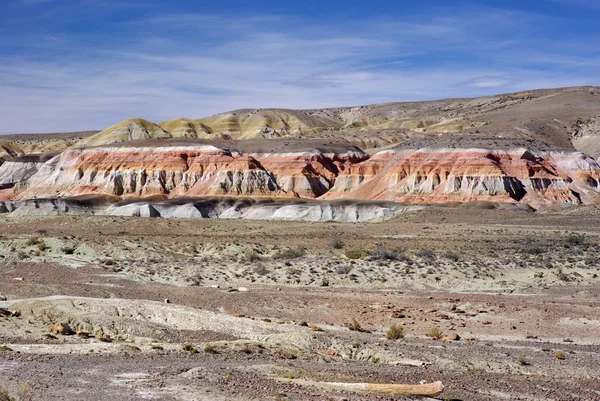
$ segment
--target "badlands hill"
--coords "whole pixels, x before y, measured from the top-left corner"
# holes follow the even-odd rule
[[[40,209],[39,199],[48,199],[98,196],[127,201],[120,213],[153,215],[147,208],[167,199],[180,199],[165,205],[186,209],[162,213],[181,217],[207,215],[197,211],[198,199],[215,197],[288,199],[296,211],[281,213],[281,202],[249,203],[251,211],[234,203],[231,210],[222,209],[217,216],[264,218],[288,216],[314,220],[337,219],[357,221],[405,210],[403,205],[466,204],[541,209],[558,206],[597,203],[600,198],[600,168],[594,159],[600,156],[600,87],[579,87],[524,92],[472,99],[456,99],[315,110],[243,109],[198,119],[174,119],[157,124],[143,119],[132,119],[118,123],[100,132],[2,137],[0,148],[0,200],[4,200],[3,210],[12,212],[27,205]],[[359,202],[370,212],[347,217],[347,203],[332,205],[338,198]],[[51,211],[68,212],[69,206],[58,206],[51,200]],[[313,204],[298,203],[298,199],[313,199]]]
[[[600,147],[595,140],[600,128],[600,88],[592,87],[571,88],[531,91],[471,99],[451,99],[435,101],[395,103],[355,107],[307,110],[257,109],[236,110],[198,119],[178,118],[156,124],[140,119],[124,121],[80,142],[79,146],[93,146],[139,139],[158,138],[255,139],[270,139],[294,137],[305,138],[321,138],[352,143],[364,150],[400,145],[406,148],[417,148],[434,146],[456,148],[467,147],[498,148],[525,147],[534,150],[578,150],[595,157],[600,156]]]

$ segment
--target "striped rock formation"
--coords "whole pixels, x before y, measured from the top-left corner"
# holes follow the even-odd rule
[[[484,201],[497,203],[529,205],[537,209],[559,204],[596,203],[600,192],[600,167],[595,160],[579,152],[534,152],[523,148],[509,150],[451,149],[390,150],[377,153],[371,157],[356,148],[350,147],[332,154],[319,150],[288,152],[243,153],[223,146],[206,145],[158,146],[107,146],[68,150],[45,162],[25,183],[8,194],[5,189],[0,198],[16,200],[94,195],[111,195],[123,198],[137,198],[158,195],[167,198],[218,196],[375,200],[419,205]]]

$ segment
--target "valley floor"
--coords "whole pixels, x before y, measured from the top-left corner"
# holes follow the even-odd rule
[[[600,208],[582,207],[541,214],[494,210],[430,208],[376,224],[309,223],[97,217],[0,217],[0,293],[8,300],[0,302],[4,317],[0,317],[0,382],[14,395],[28,382],[35,399],[142,400],[384,400],[408,398],[337,391],[298,384],[297,379],[326,382],[410,383],[442,381],[445,387],[440,399],[483,400],[600,400],[600,276]],[[77,335],[50,334],[48,326],[55,323],[67,323]],[[386,339],[386,333],[393,324],[400,328],[404,338]]]

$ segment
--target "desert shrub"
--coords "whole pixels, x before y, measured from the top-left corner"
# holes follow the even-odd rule
[[[351,319],[353,320],[348,324],[346,325],[351,331],[364,332],[368,333],[369,331],[363,328],[359,322],[355,319]]]
[[[562,360],[566,359],[566,355],[561,351],[560,351],[556,353],[555,356],[556,359]]]
[[[444,257],[446,259],[456,262],[460,260],[460,259],[459,255],[451,251],[447,251],[441,256]]]
[[[383,248],[377,248],[369,252],[369,254],[372,258],[380,260],[396,260],[398,256],[399,255],[395,252],[391,250]]]
[[[564,281],[566,282],[570,280],[569,276],[566,272],[565,274],[561,265],[557,269],[556,275],[558,276],[559,280]]]
[[[292,247],[294,248],[289,248],[281,249],[276,252],[273,257],[275,259],[296,259],[301,257],[305,255],[307,253],[306,252],[305,248],[301,247]]]
[[[341,249],[344,247],[344,243],[339,235],[340,234],[334,233],[330,241],[330,246],[334,249]]]
[[[10,395],[7,388],[0,387],[0,401],[33,401],[33,392],[28,382],[26,381],[22,383],[22,384],[15,397]]]
[[[260,260],[259,254],[254,249],[250,248],[246,248],[244,252],[244,260],[252,262]]]
[[[294,379],[294,376],[292,372],[288,371],[286,371],[282,376],[283,378],[288,379]]]
[[[536,244],[528,244],[522,248],[522,252],[526,255],[539,255],[543,254],[547,251],[546,250],[542,245]]]
[[[368,255],[368,251],[367,251],[360,249],[347,249],[344,253],[345,256],[349,259],[355,260],[364,258],[364,257]]]
[[[198,353],[198,350],[192,345],[193,344],[187,343],[182,346],[183,350],[193,354]]]
[[[266,275],[270,273],[270,271],[267,267],[262,264],[258,264],[254,269],[254,271],[257,275],[262,276]]]
[[[329,287],[330,283],[328,279],[324,278],[323,278],[320,284],[321,287]]]
[[[284,349],[280,349],[280,350],[276,351],[280,358],[284,359],[291,360],[297,359],[297,356],[293,353],[289,351]]]
[[[573,233],[571,234],[565,238],[565,244],[571,246],[583,245],[585,242],[585,235],[583,234]]]
[[[437,327],[432,327],[428,333],[428,335],[429,337],[435,340],[439,340],[443,337],[444,333]]]
[[[416,253],[417,256],[421,258],[431,260],[435,260],[437,256],[436,255],[434,251],[430,249],[423,249]]]
[[[392,340],[396,340],[404,338],[404,329],[402,326],[396,325],[394,322],[386,332],[386,338]]]
[[[337,274],[349,274],[353,267],[351,265],[347,265],[343,264],[341,265],[336,266],[336,270],[335,270]]]
[[[208,344],[204,346],[204,352],[211,354],[217,354],[218,352],[217,348],[214,345]]]
[[[40,243],[40,239],[36,236],[33,236],[28,239],[26,243],[27,246],[34,246]]]
[[[69,255],[70,255],[74,254],[75,250],[75,247],[64,247],[60,249],[64,254]]]

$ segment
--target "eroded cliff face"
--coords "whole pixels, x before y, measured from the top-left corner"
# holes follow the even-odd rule
[[[526,149],[498,150],[472,149],[446,149],[390,150],[377,153],[371,157],[358,150],[330,153],[317,150],[285,153],[241,153],[222,146],[194,145],[190,146],[104,147],[68,150],[43,164],[36,173],[27,180],[26,189],[3,198],[17,200],[62,197],[90,194],[135,198],[158,195],[168,198],[214,196],[265,197],[377,200],[413,204],[433,204],[482,201],[529,205],[537,209],[558,204],[597,203],[600,192],[600,166],[591,158],[579,152],[533,152]]]
[[[324,194],[334,185],[335,177],[349,165],[368,159],[367,155],[361,152],[349,152],[345,154],[325,154],[319,151],[293,153],[265,154],[244,154],[221,147],[206,145],[202,146],[158,147],[106,147],[68,150],[44,164],[35,175],[30,178],[26,190],[14,196],[15,199],[25,199],[72,196],[86,194],[102,194],[126,197],[139,197],[155,195],[166,195],[172,197],[225,195],[259,197],[294,197],[315,198]]]
[[[575,204],[596,202],[599,191],[600,167],[595,160],[579,152],[532,152],[526,149],[501,150],[467,149],[423,149],[380,152],[367,161],[353,166],[337,177],[336,183],[326,198],[341,198],[385,200],[414,204],[432,204],[460,202],[486,201],[508,203],[524,203],[537,208],[554,204]]]

